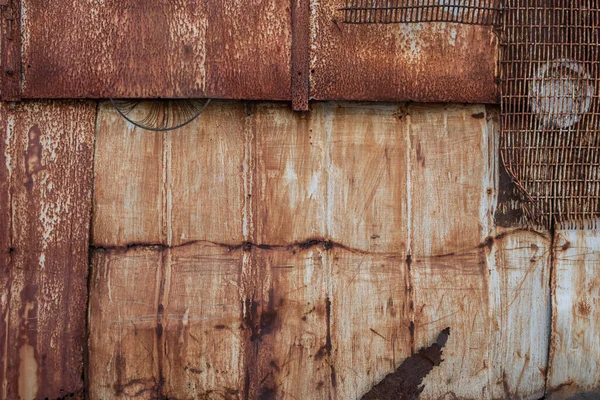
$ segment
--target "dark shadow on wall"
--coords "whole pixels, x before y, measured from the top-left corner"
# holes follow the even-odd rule
[[[409,357],[392,373],[388,374],[385,378],[362,397],[362,400],[413,400],[418,398],[424,387],[425,386],[421,386],[422,381],[431,371],[436,366],[440,365],[442,361],[442,350],[446,344],[450,334],[450,328],[445,328],[438,336],[436,342],[426,348],[422,348],[415,354]]]

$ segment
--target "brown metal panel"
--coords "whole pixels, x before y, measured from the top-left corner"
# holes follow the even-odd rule
[[[496,40],[492,27],[451,23],[345,24],[342,19],[344,0],[335,0],[282,2],[273,0],[220,2],[191,1],[151,2],[110,0],[92,5],[80,0],[66,4],[60,1],[23,0],[23,97],[35,98],[160,97],[197,97],[284,100],[293,100],[294,109],[307,109],[309,85],[311,97],[318,100],[342,99],[355,100],[497,102],[496,71]],[[19,79],[18,69],[15,65],[13,79]]]
[[[29,398],[62,398],[82,391],[83,348],[85,333],[85,313],[87,294],[88,240],[92,179],[92,158],[96,104],[92,102],[29,102],[13,106],[6,103],[0,103],[0,138],[3,154],[0,166],[2,207],[0,241],[2,258],[0,281],[3,287],[0,305],[2,323],[0,333],[0,399]],[[5,206],[11,211],[8,217]]]
[[[91,399],[171,398],[184,399],[237,399],[243,396],[245,360],[240,351],[245,338],[240,297],[238,289],[242,260],[242,250],[210,243],[196,243],[168,249],[156,246],[139,246],[123,249],[97,250],[93,252],[89,323],[89,395]]]
[[[425,102],[463,102],[496,103],[498,99],[496,83],[497,41],[492,27],[485,26],[445,23],[363,24],[344,24],[342,9],[346,0],[321,0],[313,1],[311,49],[311,98],[319,100],[337,99],[342,100],[414,101]]]
[[[23,0],[23,97],[35,98],[162,97],[267,99],[282,100],[290,98],[291,26],[289,2],[275,0],[233,1],[173,0],[148,1],[132,0],[108,0],[103,2]]]
[[[0,25],[1,29],[0,38],[1,48],[0,61],[0,99],[8,101],[16,101],[20,99],[21,83],[21,0],[3,0],[0,3]]]
[[[215,102],[215,108],[186,127],[183,137],[165,135],[159,155],[148,156],[147,174],[140,171],[146,163],[133,159],[132,174],[111,180],[111,167],[132,162],[129,150],[138,146],[156,155],[153,133],[141,139],[108,108],[101,108],[97,156],[104,159],[96,173],[95,206],[106,205],[125,222],[119,225],[105,210],[94,219],[97,244],[107,248],[94,251],[91,306],[90,388],[96,397],[163,396],[182,398],[218,397],[340,399],[358,399],[391,372],[403,373],[420,347],[431,345],[445,328],[451,328],[440,365],[424,372],[414,368],[412,379],[425,385],[422,399],[452,398],[482,399],[533,397],[543,390],[549,332],[549,238],[529,231],[498,232],[492,222],[497,186],[497,121],[492,110],[480,105],[465,106],[334,103],[315,103],[310,114],[292,112],[286,104]],[[124,226],[133,222],[148,230],[143,235]],[[127,184],[127,197],[112,196]],[[165,190],[164,201],[155,202],[156,193]]]
[[[292,0],[292,81],[291,90],[292,106],[294,110],[301,111],[308,111],[310,77],[309,72],[309,39],[310,21],[309,17],[310,11],[310,0]]]

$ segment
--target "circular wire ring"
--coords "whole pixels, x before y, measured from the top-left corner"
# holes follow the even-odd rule
[[[212,99],[207,99],[205,103],[200,107],[194,107],[195,100],[178,100],[174,99],[164,100],[115,100],[111,98],[110,101],[119,114],[126,120],[135,126],[146,130],[158,132],[168,131],[178,129],[190,123],[203,113]],[[129,116],[138,106],[145,102],[149,102],[153,104],[143,119],[135,119]],[[184,104],[188,106],[177,108]]]

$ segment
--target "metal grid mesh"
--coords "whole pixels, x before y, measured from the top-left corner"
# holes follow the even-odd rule
[[[451,22],[467,24],[492,25],[499,22],[500,9],[497,5],[499,0],[346,0],[346,6],[342,9],[345,23],[356,24],[393,23],[430,22]]]
[[[534,225],[550,227],[554,224],[563,227],[594,227],[600,214],[600,103],[599,99],[600,61],[600,11],[598,0],[506,0],[501,37],[501,121],[502,125],[501,154],[505,168],[524,196],[523,210],[525,219]]]

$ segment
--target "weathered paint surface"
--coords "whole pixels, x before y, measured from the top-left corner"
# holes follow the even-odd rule
[[[411,379],[426,385],[421,398],[539,398],[544,392],[550,319],[549,306],[550,238],[546,235],[522,230],[498,231],[493,227],[497,182],[497,120],[484,106],[418,106],[329,103],[315,103],[310,114],[294,114],[285,104],[216,103],[199,119],[181,131],[160,134],[140,132],[123,122],[109,106],[101,105],[98,119],[93,232],[94,255],[90,313],[90,396],[136,398],[163,396],[182,398],[360,398],[385,377],[421,348],[430,346],[445,328],[451,328],[440,365]]]
[[[553,298],[552,343],[548,387],[552,399],[567,398],[570,394],[589,391],[600,391],[600,367],[598,361],[600,357],[600,309],[599,305],[600,291],[600,233],[595,230],[557,230],[554,247]]]
[[[312,0],[311,47],[311,98],[319,100],[341,99],[346,100],[414,101],[431,102],[440,101],[494,103],[498,101],[498,94],[496,85],[497,45],[496,37],[491,27],[445,23],[369,24],[354,25],[343,23],[343,12],[339,10],[346,5],[346,0]]]
[[[346,0],[267,0],[214,2],[181,0],[153,2],[108,0],[100,2],[77,0],[67,3],[58,1],[22,0],[22,67],[23,73],[22,96],[28,98],[164,97],[292,100],[296,109],[306,109],[309,97],[319,100],[440,101],[497,103],[496,66],[497,42],[491,27],[444,23],[351,25],[342,23],[342,9]]]
[[[97,153],[95,159],[95,186],[93,222],[93,244],[99,246],[122,246],[140,244],[178,245],[197,240],[207,240],[224,243],[239,243],[243,241],[243,219],[246,204],[251,199],[244,199],[245,160],[248,156],[244,147],[246,136],[251,134],[246,108],[242,103],[216,103],[207,108],[200,124],[194,123],[167,134],[152,133],[135,128],[117,114],[109,102],[100,104],[97,127]],[[127,154],[127,159],[122,162],[115,162],[115,154]]]
[[[290,98],[291,26],[289,2],[271,0],[199,1],[178,0],[153,2],[112,0],[102,1],[75,0],[67,3],[58,1],[23,0],[23,49],[22,54],[23,76],[23,96],[36,98],[133,97],[235,98],[280,100]]]
[[[83,388],[82,374],[87,292],[89,219],[91,206],[92,164],[96,104],[91,102],[29,102],[16,105],[0,103],[0,284],[2,288],[0,296],[0,399],[56,398],[79,393]]]

